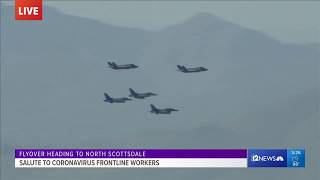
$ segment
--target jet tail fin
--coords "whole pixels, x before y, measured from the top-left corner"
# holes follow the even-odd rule
[[[158,109],[152,104],[150,104],[150,106],[152,110],[152,111],[157,112]]]
[[[178,69],[182,71],[186,71],[187,70],[185,66],[177,65]]]
[[[129,88],[129,90],[131,94],[132,95],[136,95],[137,93],[131,88]]]
[[[115,67],[114,62],[109,62],[108,60],[107,64],[108,62],[109,67],[114,67],[114,65]]]
[[[105,99],[109,100],[112,99],[107,93],[104,93]]]
[[[115,62],[111,62],[109,61],[107,62],[110,67],[117,67],[117,64]]]

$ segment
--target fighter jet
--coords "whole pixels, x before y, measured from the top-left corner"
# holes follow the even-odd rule
[[[114,62],[107,62],[110,68],[115,70],[124,69],[133,69],[138,68],[138,66],[133,64],[130,64],[118,65]]]
[[[139,99],[143,99],[147,97],[154,96],[158,95],[157,94],[149,92],[143,93],[139,93],[135,92],[132,88],[129,88],[130,93],[129,97],[133,97]]]
[[[202,67],[188,68],[187,68],[184,66],[177,65],[178,69],[178,71],[180,71],[184,73],[190,73],[199,72],[206,71],[209,69]]]
[[[161,109],[156,108],[153,104],[150,104],[151,109],[150,113],[161,114],[171,114],[172,111],[179,111],[179,110],[171,108],[167,108]]]
[[[113,103],[125,103],[127,101],[132,101],[132,99],[125,97],[118,98],[114,98],[110,97],[107,93],[104,93],[105,99],[104,101],[106,102]]]

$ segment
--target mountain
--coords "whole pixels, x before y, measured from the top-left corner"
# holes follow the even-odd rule
[[[211,14],[202,13],[179,24],[171,26],[156,32],[150,32],[138,29],[119,27],[83,18],[63,14],[51,8],[45,8],[45,21],[14,21],[12,7],[4,6],[1,10],[1,126],[2,166],[1,179],[90,179],[108,178],[113,179],[225,179],[232,180],[257,178],[264,180],[289,178],[293,180],[314,179],[318,176],[319,163],[314,160],[319,144],[315,143],[319,137],[318,128],[319,107],[318,70],[319,51],[317,45],[300,45],[283,43],[256,31],[231,23]],[[224,148],[255,147],[278,148],[297,147],[306,148],[311,165],[303,171],[295,171],[259,170],[255,171],[211,169],[173,170],[168,169],[154,170],[94,170],[40,170],[17,171],[6,160],[13,162],[13,148],[41,148],[198,148]],[[114,97],[128,95],[130,87],[138,91],[151,91],[160,95],[144,100],[137,100],[123,104],[106,104],[103,100],[103,93],[107,92]],[[149,103],[153,103],[161,107],[174,107],[181,111],[168,116],[156,116],[149,113]],[[113,71],[106,66],[108,59],[120,63],[134,63],[138,65],[138,69],[127,71]],[[210,71],[194,74],[183,74],[176,71],[177,63],[188,67],[205,66]]]

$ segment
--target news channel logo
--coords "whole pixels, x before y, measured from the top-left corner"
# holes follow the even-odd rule
[[[287,150],[283,149],[249,149],[248,152],[248,167],[286,167],[287,165]]]
[[[249,149],[248,152],[248,167],[304,167],[305,165],[305,150],[301,149]]]

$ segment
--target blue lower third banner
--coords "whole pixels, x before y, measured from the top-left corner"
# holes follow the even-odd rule
[[[248,167],[305,167],[305,150],[303,149],[249,149],[247,158],[248,160]]]
[[[305,150],[301,149],[15,149],[15,167],[18,168],[245,168],[268,167],[305,167]]]

